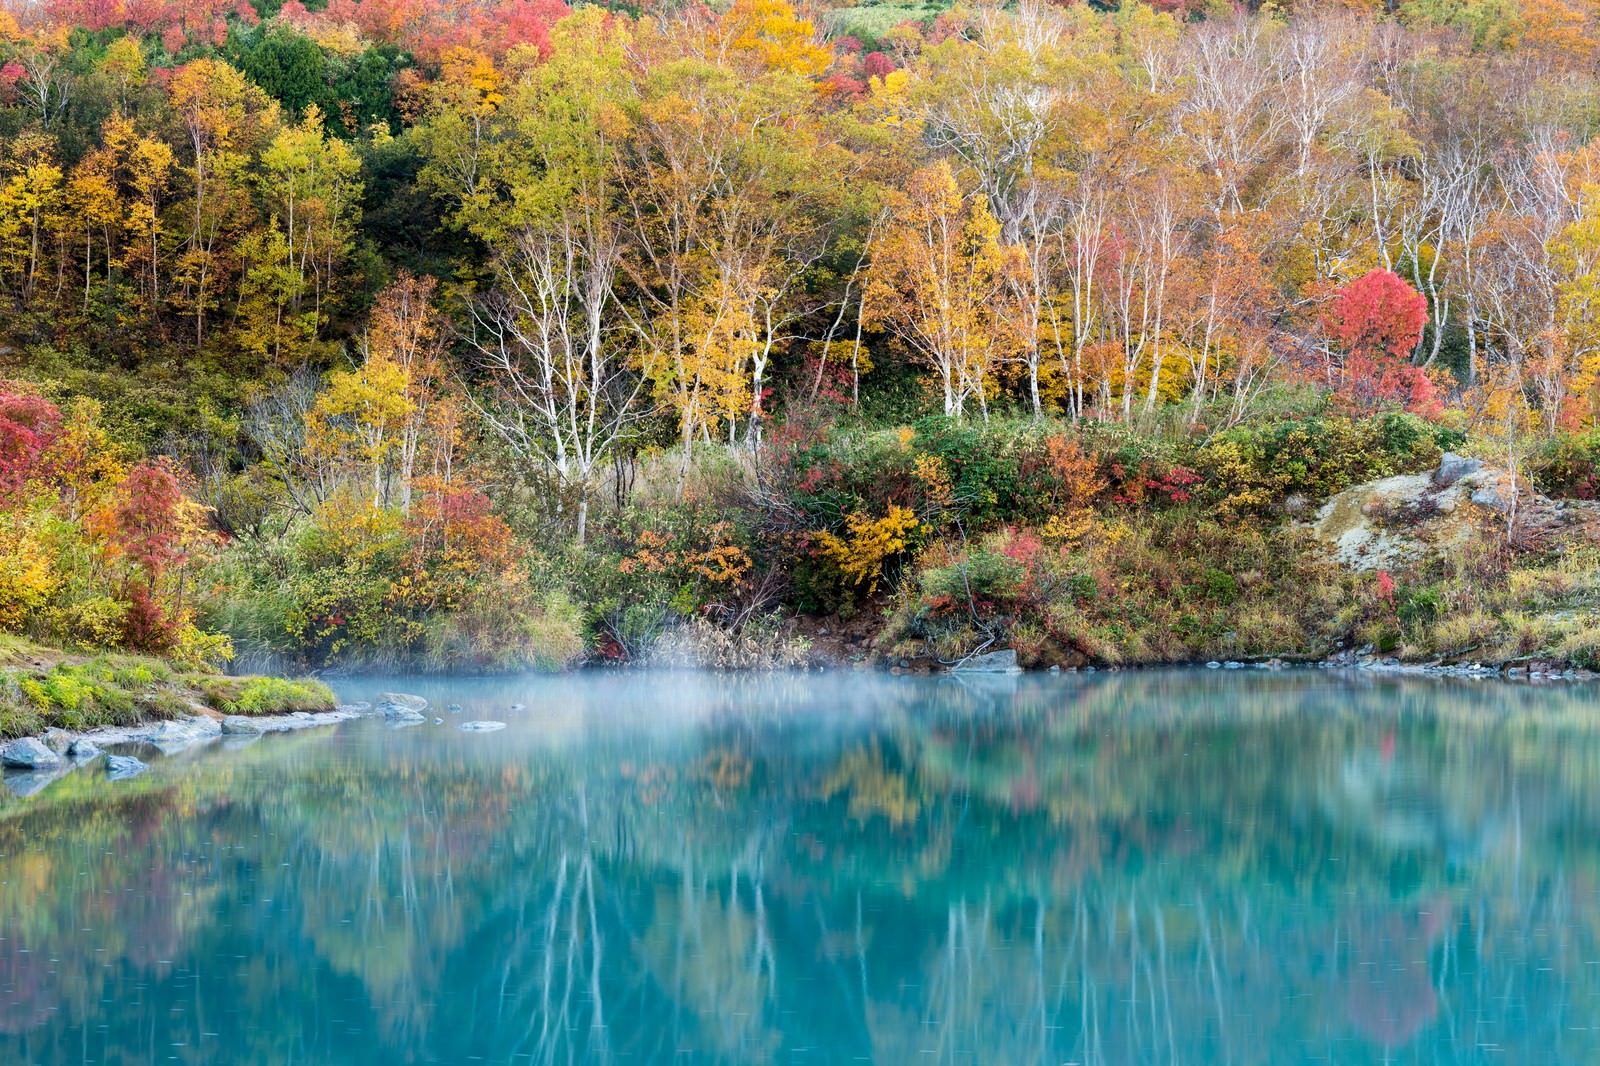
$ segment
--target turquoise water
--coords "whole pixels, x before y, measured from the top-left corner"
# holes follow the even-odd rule
[[[541,679],[344,681],[346,699],[395,688],[427,695],[445,722],[392,731],[376,720],[172,757],[125,783],[81,772],[28,799],[0,798],[0,1064],[776,1063],[995,1064],[1593,1063],[1600,1060],[1600,690],[1287,674],[1181,672],[984,680],[611,674]],[[455,726],[480,717],[507,722],[502,732],[467,734]]]

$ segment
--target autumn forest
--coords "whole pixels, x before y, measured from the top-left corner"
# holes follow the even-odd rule
[[[1600,209],[1600,6],[1585,0],[1422,0],[1249,6],[1199,2],[834,6],[774,0],[569,7],[555,0],[46,0],[0,8],[0,641],[160,656],[189,667],[495,669],[628,662],[760,669],[829,661],[934,669],[1007,648],[1028,668],[1327,656],[1345,649],[1410,661],[1595,664],[1600,586]],[[1457,461],[1499,479],[1454,511],[1436,498],[1356,508],[1363,537],[1426,547],[1355,565],[1318,536],[1319,508],[1360,484],[1449,469]]]

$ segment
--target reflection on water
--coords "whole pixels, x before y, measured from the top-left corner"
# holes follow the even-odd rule
[[[428,695],[446,723],[393,731],[374,721],[167,760],[129,783],[79,773],[30,798],[0,798],[0,1063],[991,1063],[995,1064],[1586,1063],[1600,1059],[1600,713],[1595,691],[1400,681],[1313,674],[1178,674],[930,681],[870,676],[760,678],[633,674],[481,681],[379,680],[345,683],[350,699],[395,687]],[[507,721],[503,732],[470,734],[453,727],[476,717]]]

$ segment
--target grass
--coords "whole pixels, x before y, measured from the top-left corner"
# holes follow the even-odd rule
[[[0,738],[34,735],[53,728],[81,731],[110,726],[125,726],[209,710],[227,714],[253,715],[331,709],[334,696],[321,682],[267,677],[231,677],[182,671],[160,658],[121,654],[78,655],[8,636],[0,637]]]
[[[322,683],[307,679],[289,679],[266,676],[231,677],[198,678],[198,688],[204,695],[209,706],[231,715],[257,715],[289,713],[299,711],[321,711],[330,709],[334,701],[332,692]]]
[[[827,16],[827,27],[833,34],[841,36],[854,36],[870,49],[876,46],[890,30],[904,22],[924,22],[932,20],[951,6],[947,3],[932,0],[932,2],[866,3],[836,9]]]

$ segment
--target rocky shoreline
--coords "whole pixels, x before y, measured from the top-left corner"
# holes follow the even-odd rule
[[[330,711],[242,716],[216,716],[201,714],[128,726],[102,727],[80,732],[54,728],[39,736],[24,737],[0,743],[0,767],[7,790],[19,797],[31,796],[71,773],[99,768],[112,780],[123,780],[137,776],[149,768],[145,759],[153,754],[165,757],[215,743],[244,744],[264,734],[296,731],[337,724],[372,713],[363,705],[341,705]]]
[[[0,775],[6,790],[19,797],[31,796],[71,773],[99,769],[112,781],[133,778],[150,768],[145,758],[169,756],[215,744],[238,748],[266,734],[293,732],[364,718],[382,718],[389,728],[399,729],[429,721],[427,699],[406,693],[381,692],[376,705],[363,702],[339,704],[329,711],[252,715],[197,714],[127,726],[111,726],[82,731],[51,729],[42,734],[0,742]],[[485,733],[505,729],[505,722],[467,719],[455,727],[462,732]],[[459,704],[450,704],[446,712],[454,715],[463,712]],[[444,724],[445,718],[434,716],[434,724]]]

